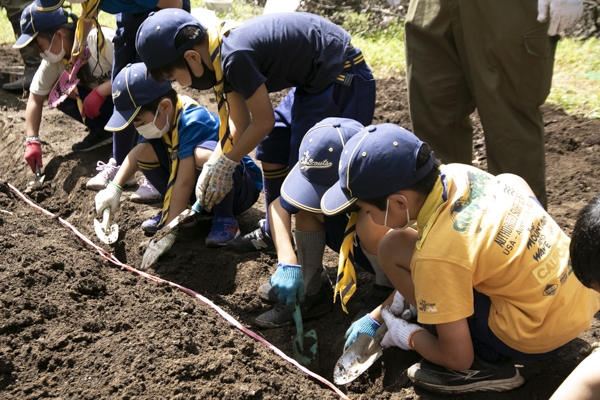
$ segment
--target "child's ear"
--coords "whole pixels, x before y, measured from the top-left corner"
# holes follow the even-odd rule
[[[191,61],[200,64],[201,62],[201,57],[199,53],[197,51],[193,50],[188,50],[184,53],[184,57],[188,62],[189,63]]]

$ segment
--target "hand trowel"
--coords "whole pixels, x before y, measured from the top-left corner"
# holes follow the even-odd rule
[[[103,217],[101,222],[94,218],[94,226],[96,234],[103,243],[110,244],[114,243],[118,238],[119,233],[117,224],[110,225],[110,207],[106,207],[103,211]]]
[[[355,342],[344,352],[336,364],[333,375],[335,384],[340,385],[346,385],[354,380],[374,364],[383,354],[383,350],[380,343],[388,329],[384,321],[377,330],[374,338],[364,333],[359,335]]]

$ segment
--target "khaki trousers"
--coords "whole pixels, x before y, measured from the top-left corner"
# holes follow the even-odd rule
[[[488,171],[493,174],[515,173],[527,181],[542,204],[546,208],[544,126],[540,109],[550,91],[557,37],[547,36],[548,22],[537,22],[537,0],[411,0],[405,26],[405,34],[409,104],[414,133],[429,144],[443,163],[472,163],[472,130],[470,115],[477,108],[483,125],[487,154]]]

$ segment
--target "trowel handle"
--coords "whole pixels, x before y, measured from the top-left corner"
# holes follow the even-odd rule
[[[108,232],[110,221],[110,207],[106,207],[103,211],[102,224],[102,226],[105,232]]]
[[[295,304],[295,309],[293,313],[293,317],[295,322],[297,334],[300,338],[303,334],[303,324],[301,310],[300,305],[298,301],[296,301]]]
[[[38,181],[41,176],[41,171],[39,166],[36,161],[35,164],[35,173],[37,180],[38,178]]]
[[[200,205],[199,201],[196,201],[191,208],[194,213],[200,213],[202,209],[202,207]]]

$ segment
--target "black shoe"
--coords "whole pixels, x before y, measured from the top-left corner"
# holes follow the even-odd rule
[[[262,218],[259,222],[259,227],[254,231],[239,237],[227,243],[226,248],[236,251],[241,252],[268,251],[271,251],[275,249],[274,243],[269,234],[265,232],[264,227],[266,221]]]
[[[6,83],[2,85],[2,89],[6,91],[18,93],[26,92],[29,90],[32,79],[36,72],[38,68],[39,64],[34,65],[26,65],[24,71],[23,77],[19,79],[12,82]]]
[[[266,302],[269,303],[275,303],[279,302],[278,296],[276,290],[271,286],[270,282],[267,282],[259,287],[258,291],[258,295],[261,300]]]
[[[112,132],[105,131],[103,128],[91,128],[89,133],[81,142],[73,144],[72,149],[74,151],[88,151],[96,148],[106,144],[112,143],[113,137]]]
[[[411,381],[416,385],[434,392],[455,394],[482,391],[490,391],[501,392],[513,389],[522,385],[524,380],[510,358],[502,357],[500,361],[494,363],[486,361],[476,356],[473,364],[470,369],[462,371],[451,370],[432,363],[424,359],[419,363],[414,364],[407,370],[407,374]]]
[[[326,288],[322,287],[318,293],[312,296],[306,295],[305,301],[300,304],[301,311],[303,320],[314,318],[326,314],[332,310],[332,299],[329,292]],[[276,328],[288,325],[294,321],[293,316],[293,310],[289,310],[285,302],[278,302],[274,308],[262,314],[255,319],[256,325],[263,328]]]

